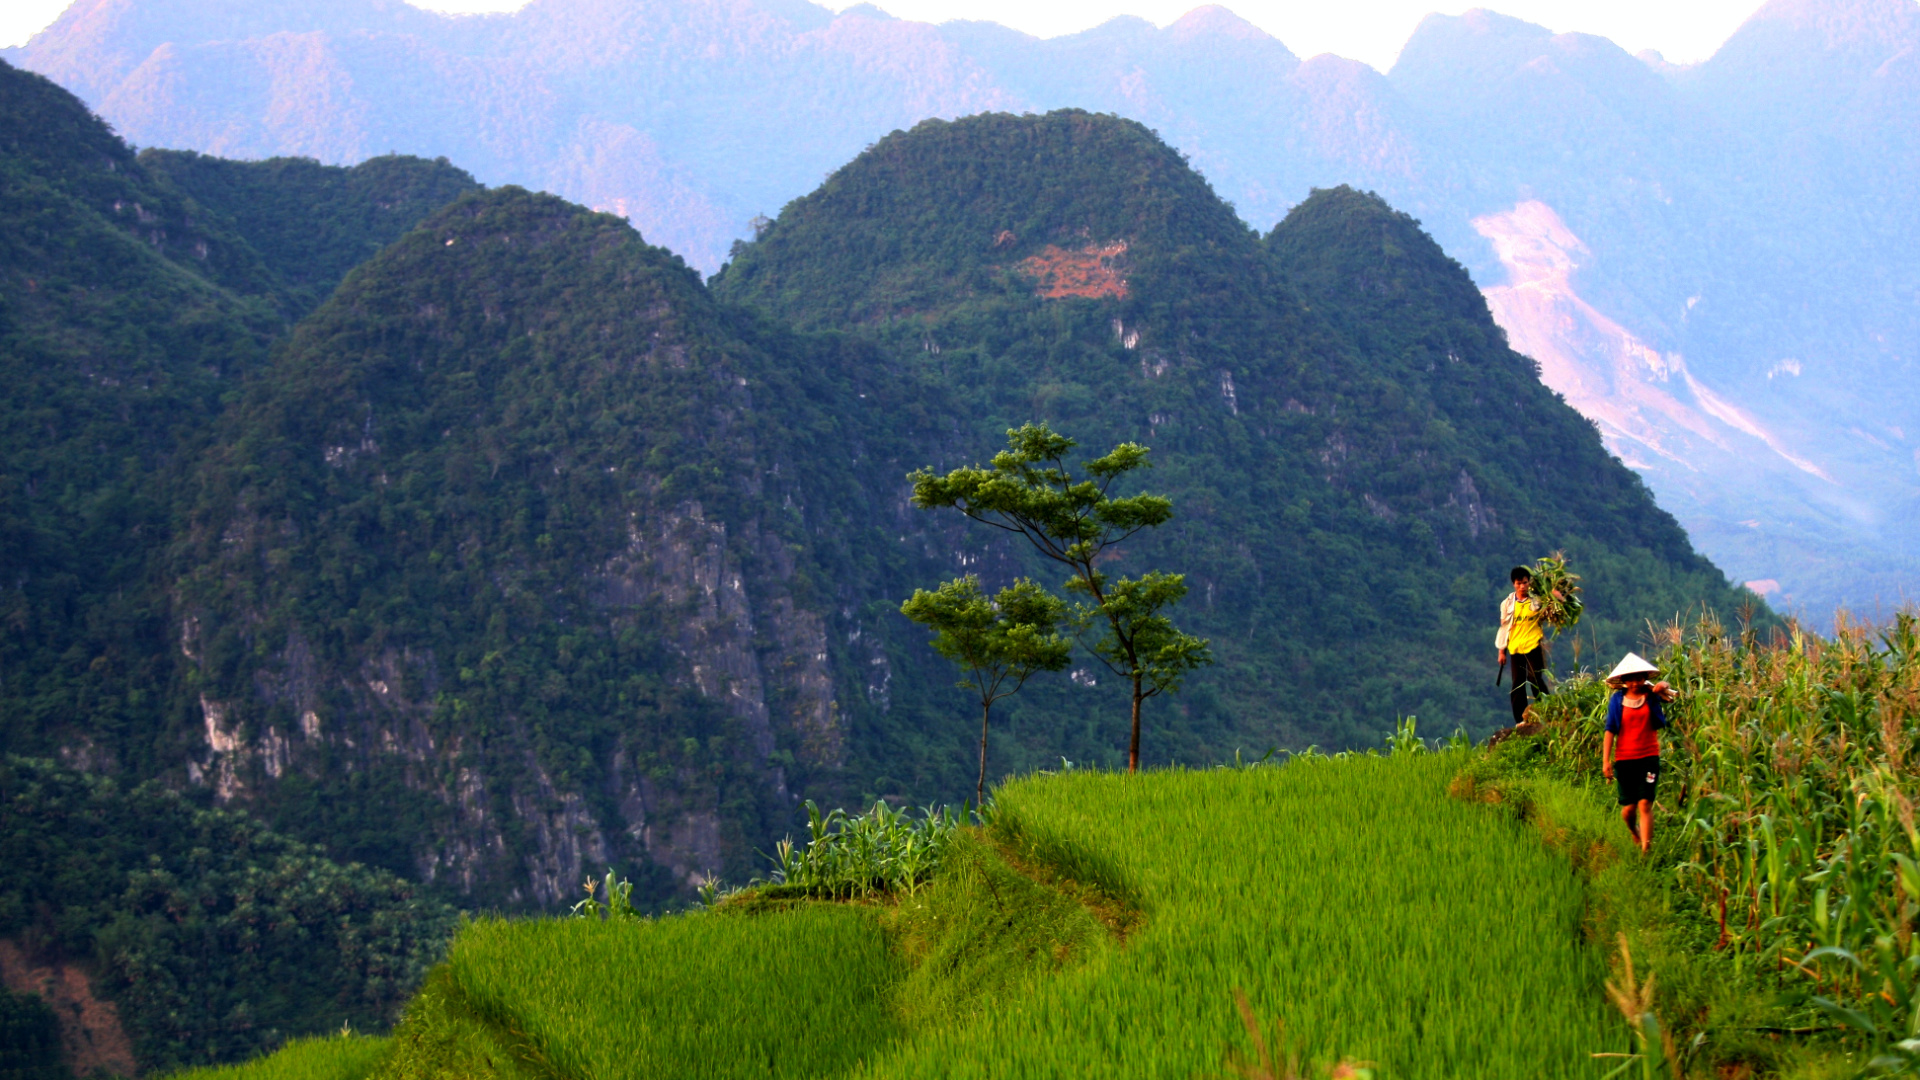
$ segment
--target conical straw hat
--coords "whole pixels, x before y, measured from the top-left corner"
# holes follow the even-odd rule
[[[1624,676],[1635,674],[1645,674],[1656,676],[1660,675],[1660,668],[1635,653],[1629,652],[1608,675],[1606,681],[1611,685],[1618,685]]]

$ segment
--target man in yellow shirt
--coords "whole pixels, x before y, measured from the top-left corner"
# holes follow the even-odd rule
[[[1532,574],[1526,566],[1515,566],[1510,574],[1514,593],[1502,600],[1500,626],[1496,636],[1496,645],[1501,663],[1510,665],[1512,680],[1510,700],[1515,725],[1522,723],[1529,703],[1527,687],[1532,685],[1534,701],[1547,693],[1544,677],[1545,664],[1539,600],[1530,596]]]

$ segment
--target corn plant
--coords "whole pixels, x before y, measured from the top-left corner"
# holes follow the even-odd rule
[[[1764,642],[1749,632],[1730,633],[1712,617],[1652,630],[1661,666],[1681,695],[1668,709],[1673,725],[1663,738],[1669,785],[1660,801],[1677,812],[1683,840],[1674,873],[1719,927],[1717,947],[1730,952],[1739,969],[1805,986],[1815,1006],[1874,1047],[1884,1068],[1920,1065],[1920,836],[1913,811],[1920,789],[1912,767],[1920,721],[1920,622],[1909,612],[1878,629],[1841,619],[1831,640],[1797,629]],[[1574,773],[1594,772],[1607,690],[1590,675],[1569,681],[1541,709],[1551,756]]]
[[[773,883],[803,889],[808,896],[849,900],[897,890],[912,895],[933,875],[950,840],[963,823],[963,814],[948,808],[926,807],[917,820],[909,810],[897,810],[880,800],[868,812],[853,817],[838,809],[825,813],[810,799],[806,804],[809,837],[803,847],[786,838],[775,845]]]
[[[602,886],[607,898],[604,902],[597,898],[596,882],[591,878],[584,879],[582,886],[587,896],[571,908],[571,912],[575,917],[613,921],[625,919],[637,919],[643,917],[631,902],[632,883],[625,879],[616,880],[613,869],[608,869]]]
[[[1631,1053],[1595,1053],[1597,1059],[1617,1058],[1624,1059],[1621,1065],[1607,1075],[1607,1080],[1626,1075],[1637,1067],[1642,1080],[1685,1080],[1687,1055],[1678,1049],[1671,1029],[1662,1025],[1655,1011],[1655,977],[1650,971],[1644,980],[1636,978],[1628,939],[1623,932],[1618,941],[1623,972],[1619,982],[1607,981],[1605,987],[1608,996],[1628,1024],[1638,1050]],[[1695,1037],[1688,1051],[1697,1051],[1704,1039],[1703,1032]]]

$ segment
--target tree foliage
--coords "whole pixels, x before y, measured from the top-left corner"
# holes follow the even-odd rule
[[[392,874],[330,860],[318,850],[274,833],[244,814],[199,809],[154,781],[125,790],[110,779],[75,773],[45,761],[11,756],[0,760],[0,935],[17,936],[31,946],[92,964],[97,989],[115,1003],[143,1068],[160,1070],[242,1058],[270,1049],[289,1036],[338,1030],[343,1023],[368,1031],[389,1026],[453,933],[456,913]]]
[[[990,597],[981,588],[976,574],[946,582],[933,592],[918,589],[900,606],[903,616],[934,631],[933,649],[962,668],[961,687],[973,690],[981,703],[980,771],[976,787],[975,806],[983,806],[990,714],[992,703],[1019,690],[1034,673],[1064,669],[1070,658],[1070,642],[1056,630],[1066,613],[1063,603],[1032,582],[1021,578]]]
[[[1127,442],[1084,464],[1085,479],[1075,477],[1064,459],[1078,444],[1040,423],[1008,431],[1008,449],[995,455],[990,468],[964,467],[940,476],[925,468],[912,474],[914,504],[923,509],[951,507],[980,522],[1020,535],[1045,557],[1070,568],[1068,588],[1089,597],[1076,613],[1075,624],[1083,630],[1098,624],[1099,635],[1089,648],[1116,674],[1131,681],[1132,691],[1128,770],[1138,769],[1140,746],[1140,707],[1144,699],[1178,689],[1188,671],[1212,661],[1207,641],[1178,631],[1163,610],[1186,595],[1184,576],[1151,571],[1139,577],[1113,580],[1098,567],[1104,556],[1145,529],[1165,524],[1172,516],[1172,501],[1156,494],[1112,495],[1113,482],[1148,464],[1148,448]]]

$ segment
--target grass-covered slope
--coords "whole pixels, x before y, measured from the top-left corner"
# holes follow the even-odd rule
[[[362,1080],[388,1056],[389,1040],[383,1037],[358,1036],[345,1031],[329,1036],[315,1036],[294,1040],[272,1055],[232,1065],[200,1067],[170,1074],[172,1080]]]
[[[984,837],[967,837],[931,883],[884,904],[723,904],[718,910],[646,921],[485,921],[468,926],[394,1038],[395,1050],[372,1074],[380,1077],[541,1076],[577,1079],[633,1076],[951,1077],[1106,1076],[1189,1078],[1255,1054],[1235,1003],[1243,991],[1271,1040],[1282,1022],[1286,1049],[1309,1062],[1372,1061],[1385,1077],[1592,1076],[1590,1054],[1621,1042],[1602,993],[1603,955],[1583,939],[1584,884],[1571,867],[1505,814],[1446,795],[1461,756],[1408,754],[1383,759],[1303,760],[1282,767],[1033,777],[1001,789],[997,821]]]
[[[912,373],[952,426],[923,462],[941,469],[990,457],[1011,426],[1044,419],[1098,453],[1125,439],[1151,445],[1156,466],[1140,483],[1175,499],[1175,524],[1129,543],[1112,571],[1183,570],[1193,590],[1179,617],[1213,641],[1219,665],[1194,677],[1184,699],[1149,706],[1147,758],[1203,761],[1251,744],[1371,744],[1396,711],[1482,731],[1500,719],[1504,701],[1468,671],[1492,673],[1492,625],[1508,567],[1565,547],[1588,577],[1589,627],[1604,652],[1630,648],[1643,621],[1704,603],[1729,611],[1743,598],[1704,560],[1579,416],[1540,385],[1527,361],[1508,350],[1465,274],[1409,223],[1370,198],[1317,195],[1263,244],[1167,145],[1132,121],[1071,111],[1038,116],[982,115],[895,132],[791,205],[712,282],[717,295],[811,326],[836,327],[873,341]],[[1006,708],[1015,732],[1004,752],[1017,769],[1121,747],[1114,703],[1083,684],[1037,684]],[[903,511],[902,532],[954,572],[1057,577],[984,530],[968,533]],[[934,720],[952,701],[914,643],[895,640],[895,668],[927,674],[900,682],[893,703]],[[1380,302],[1346,300],[1357,288],[1378,292]]]
[[[242,814],[200,809],[154,782],[128,788],[32,759],[0,757],[0,934],[51,958],[78,962],[92,969],[94,993],[113,1003],[143,1069],[239,1059],[277,1046],[288,1037],[353,1028],[380,1029],[392,1023],[454,931],[454,912],[391,874],[333,862],[323,852],[274,833]]]
[[[396,1057],[380,1075],[449,1075],[475,1066],[467,1056],[477,1026],[508,1034],[509,1055],[492,1067],[507,1075],[527,1063],[549,1076],[583,1077],[703,1075],[710,1078],[837,1076],[898,1035],[900,1025],[887,993],[901,970],[871,909],[822,903],[750,917],[699,913],[646,922],[606,922],[579,920],[483,921],[467,926],[451,952],[440,999],[425,1001],[395,1035]],[[465,1014],[467,1038],[441,1039]]]
[[[1587,1054],[1612,1038],[1599,988],[1605,965],[1581,935],[1583,887],[1571,868],[1510,823],[1445,795],[1457,757],[1429,756],[1296,762],[1283,768],[1037,778],[1016,782],[999,792],[1000,825],[1018,852],[1133,902],[1143,923],[1123,949],[1037,987],[1029,997],[956,1024],[932,1026],[896,1046],[863,1074],[877,1077],[1114,1075],[1183,1078],[1218,1068],[1230,1049],[1250,1050],[1232,995],[1241,989],[1262,1021],[1281,1020],[1291,1048],[1309,1061],[1368,1060],[1393,1077],[1586,1076]]]

